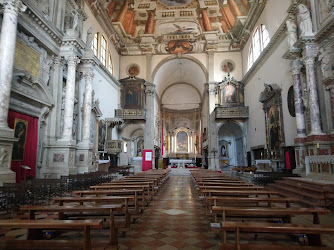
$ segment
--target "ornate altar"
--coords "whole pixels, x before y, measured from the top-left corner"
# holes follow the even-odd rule
[[[144,104],[145,99],[144,86],[145,80],[133,76],[126,78],[120,80],[121,85],[120,89],[121,95],[121,109],[115,109],[115,117],[125,119],[145,119]]]
[[[249,118],[249,112],[248,107],[244,107],[244,87],[243,83],[236,81],[233,77],[227,76],[223,81],[217,84],[216,89],[216,107],[215,111],[216,119],[234,118],[232,119]]]
[[[284,143],[284,135],[282,107],[281,89],[278,85],[274,84],[269,85],[265,84],[265,88],[263,92],[261,92],[259,99],[260,102],[263,103],[263,109],[265,113],[266,131],[266,138],[267,154],[270,158],[274,159],[278,159],[282,158],[281,152],[281,148]]]

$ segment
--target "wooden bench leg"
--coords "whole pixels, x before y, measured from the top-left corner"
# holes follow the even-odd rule
[[[118,242],[117,237],[118,239],[117,231],[114,220],[114,213],[113,209],[110,209],[110,241],[111,245],[116,246],[118,245]]]
[[[28,229],[28,234],[27,239],[30,240],[38,240],[43,238],[43,231],[40,229]]]
[[[235,239],[236,249],[238,250],[242,249],[240,247],[240,232],[239,228],[236,228],[235,235]]]
[[[83,249],[86,250],[90,250],[92,249],[91,242],[90,232],[90,228],[89,226],[85,226],[84,229],[84,236]]]
[[[308,234],[307,237],[308,241],[308,245],[311,246],[322,246],[321,237],[321,235],[319,234]]]

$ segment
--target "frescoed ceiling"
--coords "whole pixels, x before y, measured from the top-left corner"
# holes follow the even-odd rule
[[[196,53],[210,51],[226,51],[242,49],[248,39],[253,28],[265,5],[266,0],[94,0],[86,0],[90,6],[92,11],[99,21],[103,23],[110,30],[110,37],[121,54],[125,55],[150,53],[159,54],[173,53],[172,54]]]

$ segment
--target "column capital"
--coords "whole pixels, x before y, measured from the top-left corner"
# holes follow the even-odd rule
[[[10,12],[17,15],[19,12],[23,12],[28,8],[19,0],[0,0],[0,4],[4,5],[3,6],[4,12]]]
[[[67,62],[68,66],[72,66],[76,67],[79,62],[80,64],[80,60],[78,56],[76,55],[72,55],[65,57],[65,58]]]
[[[93,80],[95,75],[92,70],[88,70],[88,71],[84,73],[84,77],[86,81],[92,81]]]
[[[301,70],[301,69],[303,66],[303,64],[300,58],[298,59],[292,60],[291,63],[291,69],[292,75],[300,74]]]

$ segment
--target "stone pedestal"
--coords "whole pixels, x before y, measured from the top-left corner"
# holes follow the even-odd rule
[[[8,128],[0,128],[0,186],[2,186],[4,182],[9,183],[15,183],[16,181],[16,173],[14,172],[10,169],[11,165],[13,143],[18,140],[13,136],[13,130]]]
[[[76,165],[78,173],[90,172],[94,172],[95,171],[94,167],[92,163],[93,159],[93,149],[92,151],[93,146],[92,144],[88,145],[84,145],[81,143],[78,144],[78,148],[76,151]]]

